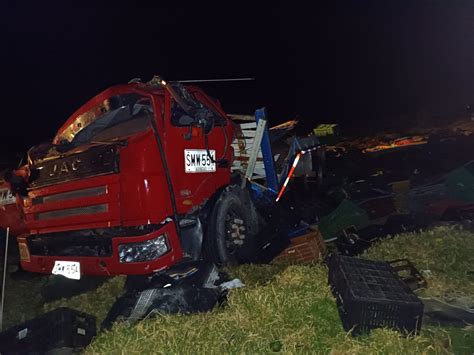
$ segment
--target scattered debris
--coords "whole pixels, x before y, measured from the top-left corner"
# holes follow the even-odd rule
[[[133,323],[160,313],[165,314],[181,313],[185,314],[208,311],[224,301],[227,291],[233,288],[244,287],[243,283],[239,279],[230,280],[211,263],[203,261],[192,261],[181,263],[165,271],[149,276],[130,276],[126,284],[127,292],[115,302],[101,327],[108,330],[116,322],[124,322]]]
[[[460,221],[474,231],[474,161],[466,162],[466,156],[460,156],[445,148],[457,145],[473,132],[466,129],[445,134],[441,132],[414,133],[409,136],[390,134],[347,141],[340,140],[338,124],[322,124],[313,130],[313,136],[300,139],[289,137],[296,125],[297,121],[289,121],[269,129],[269,138],[272,143],[278,143],[273,152],[279,183],[294,177],[308,177],[311,172],[319,179],[319,171],[314,170],[314,166],[327,160],[321,150],[313,152],[310,148],[320,143],[314,137],[321,137],[332,144],[326,151],[332,164],[324,190],[317,194],[326,213],[317,212],[318,229],[310,231],[308,224],[304,222],[295,227],[289,213],[281,212],[282,221],[292,230],[272,228],[281,236],[265,243],[266,262],[274,258],[273,262],[310,263],[321,260],[326,252],[326,242],[336,241],[338,252],[355,256],[383,237],[424,228],[440,221]],[[330,259],[329,280],[336,298],[344,328],[356,335],[384,326],[397,329],[403,332],[417,334],[420,330],[423,311],[432,321],[460,324],[472,323],[474,309],[453,305],[439,300],[423,298],[423,304],[412,291],[427,287],[427,282],[410,261],[402,259],[387,263],[368,261],[342,256],[334,256]],[[133,323],[160,313],[188,313],[209,311],[224,301],[229,290],[246,286],[240,279],[229,280],[214,264],[201,261],[186,261],[151,276],[128,276],[126,293],[116,301],[102,325],[106,330],[116,322]],[[256,122],[246,123],[234,146],[241,169],[246,168],[250,157],[250,143],[256,134]],[[256,156],[255,176],[265,176],[264,156],[260,151]],[[14,331],[17,340],[28,339],[26,327]],[[266,197],[255,183],[252,192],[262,202]],[[63,289],[73,295],[75,281],[60,279],[69,282]],[[304,210],[304,195],[299,191],[299,206],[293,210]],[[423,270],[427,278],[431,277],[431,270]],[[52,289],[49,294],[60,297],[56,290]],[[2,194],[2,200],[11,199],[10,195]],[[292,168],[291,159],[300,163]],[[297,155],[308,150],[311,154]],[[5,332],[0,335],[0,347],[3,337]]]
[[[359,207],[354,203],[347,199],[345,199],[332,213],[322,218],[319,224],[319,228],[323,237],[327,240],[337,235],[339,232],[352,226],[358,229],[360,229],[369,225],[369,217],[367,212],[363,209]]]
[[[326,252],[326,248],[324,240],[318,230],[315,230],[303,235],[295,237],[290,239],[290,245],[279,254],[272,262],[286,262],[306,264],[321,261]]]
[[[332,135],[337,135],[340,133],[338,124],[320,124],[315,128],[313,130],[314,135],[318,137],[322,137]]]
[[[408,259],[399,259],[390,261],[389,262],[394,272],[395,271],[401,279],[412,291],[416,291],[427,287],[427,282],[423,275],[416,268]]]
[[[425,321],[427,318],[430,323],[457,326],[462,326],[462,327],[474,324],[474,307],[469,308],[459,307],[437,299],[429,298],[421,298],[424,305],[424,309]]]
[[[423,304],[413,292],[400,278],[389,263],[385,262],[357,259],[353,257],[333,255],[330,259],[329,266],[329,282],[337,303],[340,316],[345,330],[355,336],[369,332],[374,328],[387,327],[395,329],[406,334],[419,334],[421,327],[423,312]]]
[[[387,150],[394,149],[409,147],[417,145],[428,144],[427,136],[414,136],[412,137],[406,137],[398,138],[386,143],[379,144],[373,147],[366,148],[361,151],[364,153],[374,153]]]
[[[245,287],[245,284],[239,279],[235,279],[219,284],[219,287],[223,290],[230,290],[232,289]]]
[[[19,325],[10,328],[0,334],[0,350],[1,354],[7,354],[30,353],[40,354],[55,350],[60,350],[65,351],[65,348],[71,350],[77,350],[86,347],[91,341],[96,334],[96,326],[95,317],[69,308],[59,308]]]
[[[321,140],[322,143],[327,144],[336,144],[339,138],[340,134],[340,128],[338,124],[321,124],[314,128],[312,133]]]

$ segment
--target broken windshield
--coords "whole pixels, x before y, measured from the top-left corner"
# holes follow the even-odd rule
[[[123,94],[112,96],[105,100],[100,104],[78,116],[58,137],[58,143],[62,145],[70,145],[75,146],[94,141],[107,141],[137,133],[149,128],[153,111],[151,103],[149,98],[136,94]]]
[[[171,120],[174,125],[181,126],[187,126],[199,122],[204,122],[208,121],[214,124],[221,125],[226,123],[226,119],[212,107],[202,102],[186,89],[186,87],[178,83],[172,83],[171,86],[175,95],[173,96],[172,109],[172,115]]]

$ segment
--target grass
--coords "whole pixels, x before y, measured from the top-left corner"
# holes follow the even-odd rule
[[[100,334],[86,351],[91,354],[136,353],[177,353],[181,354],[194,353],[216,354],[221,353],[266,353],[276,351],[287,353],[416,354],[443,354],[447,353],[470,354],[474,348],[474,333],[471,329],[424,327],[419,337],[403,337],[397,332],[386,329],[379,329],[364,337],[353,338],[342,329],[334,300],[327,285],[327,268],[322,265],[305,266],[297,265],[244,265],[228,271],[235,277],[239,277],[246,283],[246,287],[232,291],[225,306],[208,313],[188,315],[163,315],[156,319],[146,320],[135,326],[117,325],[110,331]]]
[[[105,318],[111,306],[122,293],[124,288],[125,281],[125,277],[121,276],[111,278],[102,285],[93,291],[74,296],[67,299],[62,299],[52,302],[44,304],[43,311],[46,312],[61,307],[68,307],[94,315],[96,318],[98,328]]]
[[[41,287],[46,283],[46,278],[41,275],[33,275],[32,277],[19,280],[13,280],[7,272],[5,291],[5,298],[3,320],[3,330],[33,318],[42,313],[42,307],[43,301],[40,292]]]
[[[161,315],[156,318],[145,320],[133,326],[118,323],[109,331],[100,333],[86,350],[88,354],[197,353],[213,354],[222,353],[265,353],[277,351],[285,353],[378,354],[471,354],[474,347],[474,330],[470,328],[444,328],[424,325],[419,337],[403,337],[397,332],[385,329],[377,329],[367,336],[353,338],[343,330],[334,300],[327,285],[327,268],[323,265],[244,265],[228,270],[232,277],[238,277],[246,284],[246,288],[231,290],[227,303],[211,312],[188,315]],[[426,295],[446,298],[446,294],[456,292],[468,298],[474,296],[474,288],[471,271],[474,264],[474,234],[452,227],[444,227],[421,233],[405,234],[382,241],[370,249],[362,257],[384,260],[407,257],[421,270],[429,270],[428,275],[429,288],[424,291]],[[122,293],[124,277],[111,279],[96,290],[77,296],[44,305],[43,312],[63,305],[96,315],[100,324],[115,299]]]
[[[402,234],[395,237],[383,240],[372,246],[362,257],[375,260],[392,260],[402,258],[407,258],[422,272],[427,280],[429,287],[421,292],[421,296],[431,297],[449,300],[455,298],[470,306],[474,304],[474,236],[471,232],[464,230],[457,226],[439,227],[423,232]]]

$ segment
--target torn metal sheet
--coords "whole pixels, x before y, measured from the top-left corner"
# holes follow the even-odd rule
[[[429,323],[444,325],[460,326],[462,327],[474,324],[474,308],[466,308],[455,306],[443,301],[431,298],[424,298],[420,297],[420,298],[424,305],[424,314]]]
[[[345,199],[332,213],[322,218],[319,224],[319,229],[325,240],[333,237],[343,230],[352,226],[358,229],[360,229],[369,225],[369,216],[367,212],[349,200]]]

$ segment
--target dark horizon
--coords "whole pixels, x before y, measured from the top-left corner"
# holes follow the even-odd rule
[[[256,5],[210,3],[205,7],[202,3],[176,7],[164,3],[146,7],[124,1],[115,1],[112,6],[97,5],[75,7],[59,2],[53,6],[31,1],[20,2],[6,1],[0,5],[0,14],[3,37],[2,74],[2,105],[3,111],[2,150],[22,150],[51,138],[68,116],[91,97],[112,84],[124,83],[135,77],[147,80],[157,73],[169,80],[255,77],[255,81],[199,85],[219,99],[228,113],[250,113],[258,107],[267,106],[272,122],[298,117],[307,127],[323,122],[336,122],[349,126],[371,126],[401,115],[412,117],[424,109],[431,117],[462,112],[468,104],[474,104],[474,2],[467,0],[446,2],[419,0],[415,1],[337,1],[311,8],[283,2],[272,2]]]

